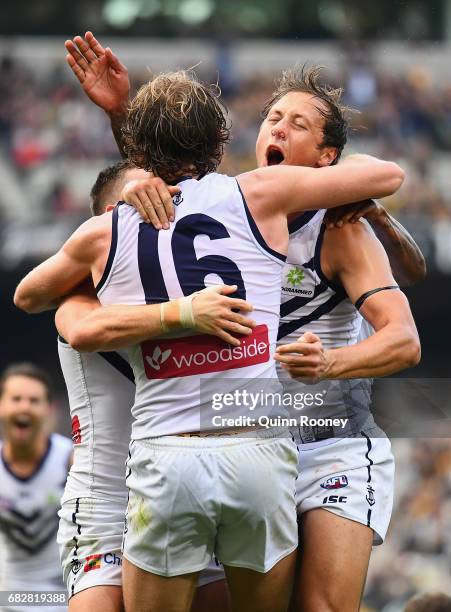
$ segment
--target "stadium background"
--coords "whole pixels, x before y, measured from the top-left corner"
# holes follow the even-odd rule
[[[254,166],[253,148],[260,119],[258,113],[278,71],[296,62],[321,63],[328,67],[325,78],[344,87],[346,103],[359,109],[348,149],[368,152],[400,162],[409,175],[401,191],[385,203],[401,222],[411,231],[427,258],[428,276],[424,282],[407,290],[422,340],[423,362],[405,377],[449,378],[451,330],[448,320],[451,302],[451,0],[405,2],[390,0],[321,0],[311,3],[301,0],[124,0],[38,1],[17,0],[2,7],[0,30],[0,305],[2,331],[0,369],[13,361],[28,359],[42,365],[52,373],[58,390],[59,430],[68,432],[67,404],[57,358],[52,314],[27,317],[12,306],[12,290],[26,271],[53,252],[88,213],[88,192],[99,170],[119,157],[105,116],[87,100],[64,62],[64,39],[90,29],[119,55],[130,71],[135,86],[149,78],[149,71],[195,66],[200,76],[213,82],[219,78],[234,130],[222,169],[231,174]],[[411,593],[433,589],[448,591],[451,565],[451,442],[447,439],[394,439],[397,473],[395,510],[387,543],[373,554],[363,610],[397,612]]]

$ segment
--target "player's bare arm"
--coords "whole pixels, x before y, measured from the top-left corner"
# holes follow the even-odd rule
[[[162,321],[160,304],[138,306],[118,305],[101,306],[92,288],[87,287],[64,299],[55,316],[55,321],[58,331],[72,347],[81,352],[108,351],[122,348],[164,335],[162,328],[162,323],[168,332],[179,332],[187,328],[183,320],[181,303],[179,298],[166,303],[164,309],[164,321]],[[256,324],[253,320],[237,312],[248,313],[252,311],[252,305],[244,300],[226,297],[236,291],[236,286],[221,285],[207,288],[195,295],[191,302],[192,306],[192,329],[197,332],[215,335],[234,346],[240,346],[240,340],[230,334],[249,335]]]
[[[404,172],[396,163],[384,161],[365,155],[351,155],[338,165],[319,168],[302,167],[282,165],[265,167],[240,175],[237,179],[250,210],[263,236],[271,248],[285,253],[287,236],[285,221],[286,216],[294,213],[321,208],[329,208],[366,199],[370,197],[383,197],[391,194],[398,190],[404,179]]]
[[[81,283],[91,276],[95,285],[99,281],[105,268],[111,241],[111,214],[107,213],[101,216],[93,217],[81,225],[66,242],[58,252],[35,268],[19,283],[14,296],[14,302],[17,307],[29,313],[36,313],[55,308],[65,296]]]
[[[240,175],[237,179],[247,203],[268,245],[281,252],[286,250],[287,236],[285,221],[288,214],[305,210],[329,206],[337,206],[362,199],[362,193],[367,200],[370,192],[380,196],[392,194],[401,186],[404,176],[402,169],[392,162],[387,162],[365,155],[352,155],[337,166],[317,168],[290,166],[276,166],[262,168]],[[121,198],[135,207],[145,219],[151,222],[156,229],[168,228],[168,220],[173,218],[172,192],[168,191],[167,185],[159,177],[132,181],[127,184],[122,191]],[[280,223],[273,223],[277,217]]]
[[[413,238],[404,226],[392,216],[389,213],[381,203],[375,200],[367,200],[362,202],[329,210],[326,214],[325,221],[328,228],[341,227],[346,223],[355,223],[361,218],[365,218],[386,250],[394,277],[400,286],[410,286],[424,279],[426,275],[426,264],[423,254]]]
[[[320,339],[313,334],[306,334],[302,342],[278,347],[276,357],[293,377],[322,378],[336,379],[343,378],[369,378],[387,375],[417,364],[420,358],[420,342],[407,299],[399,289],[388,289],[369,295],[363,302],[359,312],[375,328],[375,333],[365,340],[354,345],[335,349],[323,350]],[[396,286],[385,251],[368,227],[360,223],[346,225],[342,228],[326,231],[321,257],[321,264],[326,277],[341,284],[353,302],[375,289]]]
[[[404,172],[397,164],[366,155],[355,154],[349,156],[338,165],[319,168],[300,167],[283,165],[260,168],[238,176],[237,179],[252,210],[257,216],[263,218],[278,211],[285,215],[306,210],[313,210],[321,208],[330,208],[355,202],[372,197],[383,197],[396,193],[404,179]]]
[[[66,60],[82,87],[88,98],[105,111],[110,119],[112,130],[117,144],[122,157],[126,157],[122,145],[122,135],[121,130],[125,119],[130,92],[130,83],[127,69],[109,48],[104,48],[91,32],[86,32],[85,37],[77,36],[71,40],[67,40],[65,44],[67,52]]]

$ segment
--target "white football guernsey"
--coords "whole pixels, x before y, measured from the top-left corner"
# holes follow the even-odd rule
[[[59,337],[58,348],[60,362],[68,393],[74,448],[74,460],[68,478],[62,502],[78,498],[92,498],[113,500],[117,504],[121,502],[126,503],[127,491],[125,484],[125,462],[128,454],[131,432],[131,408],[133,404],[135,392],[134,378],[125,351],[117,351],[93,353],[79,353]]]
[[[326,349],[354,344],[368,335],[369,327],[362,328],[363,319],[342,287],[328,280],[322,271],[320,259],[325,227],[323,220],[326,210],[303,213],[289,224],[290,237],[287,260],[283,271],[281,314],[278,339],[280,345],[296,341],[305,332],[309,331],[319,336]],[[278,368],[279,376],[290,393],[304,392],[314,395],[315,399],[302,409],[302,414],[317,418],[347,418],[348,422],[336,430],[332,427],[301,426],[296,436],[301,443],[333,443],[337,438],[356,434],[365,422],[366,427],[371,416],[369,410],[371,398],[371,380],[363,379],[322,381],[315,385],[307,385],[291,379],[284,369]]]
[[[250,301],[254,307],[252,316],[258,323],[252,335],[243,338],[240,347],[233,348],[211,335],[196,335],[156,340],[131,347],[129,354],[137,385],[132,438],[137,439],[208,429],[210,422],[211,391],[232,390],[245,386],[244,380],[276,380],[275,363],[273,359],[279,318],[281,273],[285,257],[267,246],[254,221],[234,178],[214,173],[199,180],[188,179],[180,182],[181,192],[176,198],[175,220],[169,230],[159,232],[141,220],[137,212],[129,206],[119,205],[112,213],[113,228],[111,249],[104,275],[97,288],[101,304],[133,304],[158,303],[190,294],[207,286],[224,283],[238,285],[237,296]],[[205,405],[205,420],[200,415]],[[232,378],[243,379],[233,383]]]
[[[72,450],[71,440],[55,433],[49,437],[48,449],[32,476],[21,478],[13,474],[3,456],[2,444],[0,442],[0,546],[2,550],[0,557],[0,585],[2,590],[16,589],[25,584],[28,590],[38,590],[53,583],[56,590],[63,588],[56,536],[58,525],[58,513],[61,498],[66,481]]]

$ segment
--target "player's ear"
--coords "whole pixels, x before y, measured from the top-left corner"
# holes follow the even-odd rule
[[[105,212],[109,212],[113,210],[116,206],[116,204],[107,204],[105,208]]]
[[[321,149],[321,154],[319,158],[317,163],[319,167],[323,167],[330,166],[335,159],[337,155],[337,151],[336,147],[325,147]]]

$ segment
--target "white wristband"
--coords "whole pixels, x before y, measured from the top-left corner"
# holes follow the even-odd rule
[[[191,329],[195,328],[195,319],[193,309],[192,302],[195,297],[200,292],[196,292],[188,296],[180,299],[179,298],[180,317],[180,324],[182,328]]]
[[[161,332],[165,334],[169,332],[169,329],[165,321],[165,308],[168,302],[164,302],[160,304],[160,320]]]

